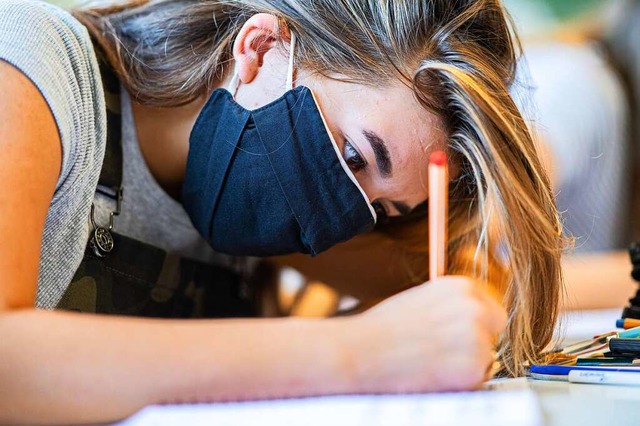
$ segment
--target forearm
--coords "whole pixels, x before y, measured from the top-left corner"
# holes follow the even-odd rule
[[[564,310],[590,309],[621,308],[628,303],[628,299],[632,297],[638,289],[638,284],[634,282],[630,275],[631,269],[631,263],[627,253],[622,251],[587,255],[566,256],[563,262],[563,269],[566,285],[566,294],[563,306]]]
[[[351,391],[347,359],[337,336],[344,320],[265,319],[261,320],[160,320],[113,317],[71,313],[25,310],[0,313],[0,422],[69,423],[111,421],[128,416],[148,404],[172,402],[228,400],[343,392]]]

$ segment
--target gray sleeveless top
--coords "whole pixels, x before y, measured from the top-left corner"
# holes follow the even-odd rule
[[[12,64],[26,75],[37,87],[48,104],[58,127],[63,155],[61,171],[46,221],[42,242],[36,306],[42,308],[54,308],[67,288],[82,259],[89,234],[89,213],[103,161],[106,139],[106,116],[104,94],[94,50],[87,29],[64,10],[46,3],[24,0],[0,0],[0,59]],[[159,186],[148,169],[139,149],[128,95],[122,92],[123,177],[124,195],[121,215],[115,219],[115,231],[175,253],[210,263],[230,264],[231,259],[214,253],[199,236],[180,204],[167,195]],[[112,208],[108,201],[96,196],[97,218],[100,223],[106,223],[104,217]]]

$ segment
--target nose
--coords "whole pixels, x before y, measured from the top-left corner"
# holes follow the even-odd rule
[[[381,188],[380,188],[373,182],[368,179],[364,179],[356,173],[355,175],[356,179],[362,188],[370,202],[373,204],[375,202],[380,202],[384,198],[384,194]]]

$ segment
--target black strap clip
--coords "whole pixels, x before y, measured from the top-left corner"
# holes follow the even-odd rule
[[[93,229],[93,234],[90,240],[90,246],[97,257],[105,257],[114,249],[114,240],[111,231],[113,230],[114,220],[114,216],[120,215],[123,190],[119,188],[116,198],[116,211],[110,212],[109,219],[109,224],[107,228],[99,226],[97,226],[95,219],[95,207],[92,202],[90,216]]]

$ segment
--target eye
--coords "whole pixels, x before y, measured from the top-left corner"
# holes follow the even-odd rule
[[[349,167],[353,172],[358,172],[362,170],[367,166],[367,162],[351,143],[349,141],[345,140],[344,148],[343,153],[345,161]]]

